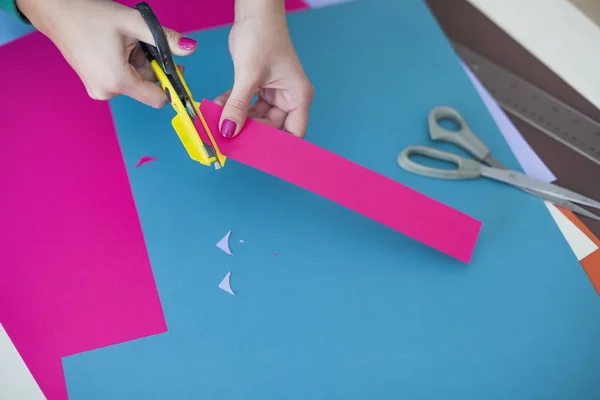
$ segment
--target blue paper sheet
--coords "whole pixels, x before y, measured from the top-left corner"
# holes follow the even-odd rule
[[[34,28],[30,25],[25,24],[21,22],[11,15],[10,15],[5,12],[0,10],[0,45],[2,45],[12,41],[30,32],[34,31]]]
[[[487,180],[460,182],[439,181],[410,174],[396,166],[396,155],[407,145],[428,143],[426,116],[432,107],[444,104],[455,106],[492,149],[495,157],[515,169],[519,166],[425,4],[419,0],[364,0],[289,16],[295,46],[316,89],[307,139],[410,186],[484,221],[482,234],[471,265],[461,263],[319,197],[230,160],[220,172],[191,162],[170,126],[171,109],[156,111],[121,97],[111,103],[169,330],[169,333],[70,357],[63,361],[71,400],[190,399],[530,399],[599,398],[598,376],[600,369],[600,303],[595,291],[541,201],[512,188]],[[195,96],[214,97],[230,87],[233,73],[227,47],[227,28],[193,34],[199,42],[197,54],[185,61],[187,78]],[[231,228],[233,258],[214,245]],[[236,297],[216,287],[229,270]],[[141,155],[157,156],[159,161],[138,169],[133,167]]]

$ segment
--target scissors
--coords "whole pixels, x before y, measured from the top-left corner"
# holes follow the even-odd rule
[[[474,179],[485,177],[506,183],[554,204],[563,207],[583,216],[600,221],[599,216],[574,203],[585,205],[600,210],[600,202],[561,187],[526,175],[509,169],[491,155],[491,149],[477,137],[457,110],[446,106],[435,107],[430,113],[428,120],[430,136],[432,140],[452,143],[471,154],[476,160],[467,158],[451,153],[425,146],[410,146],[400,153],[397,160],[399,166],[408,171],[424,176],[441,179],[458,180]],[[416,155],[422,156],[441,161],[449,162],[455,165],[456,169],[446,169],[427,166],[414,161],[411,157]],[[458,129],[454,131],[446,129],[439,124],[444,119],[450,120],[457,125]]]
[[[139,44],[150,64],[152,69],[155,74],[160,85],[176,113],[172,121],[172,125],[189,155],[194,160],[206,166],[214,165],[217,170],[224,165],[226,158],[220,151],[209,128],[200,110],[200,104],[194,100],[187,84],[174,61],[163,29],[152,9],[146,2],[140,2],[134,7],[141,13],[151,32],[156,46],[141,42]],[[198,117],[204,127],[212,145],[212,155],[205,147],[194,125],[194,121]]]

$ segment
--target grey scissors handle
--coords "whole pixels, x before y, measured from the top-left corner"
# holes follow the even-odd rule
[[[446,106],[439,106],[430,111],[428,120],[430,137],[435,141],[442,141],[455,144],[469,153],[479,161],[484,161],[490,156],[491,152],[490,148],[478,138],[474,132],[470,128],[465,120],[459,112],[453,108]],[[446,129],[439,124],[440,120],[448,119],[453,122],[458,126],[458,130],[456,131]]]
[[[424,146],[410,146],[403,150],[399,155],[397,159],[398,164],[404,169],[410,172],[420,175],[435,178],[451,180],[463,180],[480,178],[482,175],[482,166],[480,162],[451,153]],[[422,164],[411,158],[416,155],[454,164],[457,168],[451,169],[438,168]]]

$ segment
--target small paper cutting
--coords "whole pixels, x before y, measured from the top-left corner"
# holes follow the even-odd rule
[[[218,287],[223,290],[235,296],[235,294],[232,289],[230,285],[230,280],[231,272],[228,272],[221,282]]]
[[[158,160],[157,159],[157,158],[149,156],[142,156],[138,162],[135,167],[138,168],[150,162]]]
[[[227,232],[227,234],[215,245],[229,255],[233,255],[230,249],[229,244],[229,239],[231,234],[231,230]]]

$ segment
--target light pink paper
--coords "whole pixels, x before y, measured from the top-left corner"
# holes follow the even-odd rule
[[[0,48],[0,60],[11,60],[2,64],[2,72],[11,78],[3,81],[0,107],[3,111],[0,121],[0,284],[0,320],[48,400],[67,400],[67,395],[61,361],[62,357],[166,331],[166,326],[108,103],[90,100],[79,79],[48,39],[37,32]]]
[[[156,161],[157,159],[158,158],[147,156],[142,156],[138,162],[135,167],[138,168],[150,162]]]
[[[234,16],[234,6],[235,0],[190,0],[177,2],[173,0],[151,0],[149,3],[163,26],[183,32],[189,32],[229,24],[233,22]],[[288,12],[293,11],[305,10],[309,8],[302,0],[286,0],[286,8]],[[138,0],[116,0],[120,3],[133,7],[140,1]]]
[[[221,289],[235,296],[235,294],[232,289],[230,284],[230,280],[231,272],[228,272],[221,282],[218,286]]]
[[[313,144],[253,120],[249,120],[240,134],[235,139],[226,139],[218,134],[218,123],[223,108],[208,100],[202,100],[201,110],[211,131],[222,153],[230,158],[311,191],[456,258],[464,262],[470,261],[481,227],[481,222],[463,213],[424,195],[404,185]],[[201,122],[197,119],[196,126],[203,140],[210,144]]]
[[[233,255],[230,249],[229,244],[229,239],[231,234],[231,230],[227,232],[227,233],[216,245],[217,247],[229,255]]]

